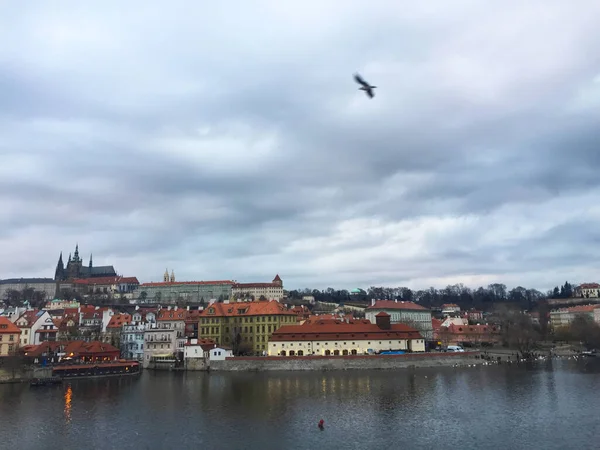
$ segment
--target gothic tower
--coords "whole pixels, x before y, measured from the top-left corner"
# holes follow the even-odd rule
[[[175,282],[175,278],[174,271],[172,270],[170,278],[170,282],[173,283]]]
[[[61,250],[58,262],[56,267],[54,281],[59,281],[64,279],[64,275],[65,270],[63,261],[62,256],[62,252]]]
[[[168,267],[165,271],[163,278],[163,282],[169,282],[169,278]]]
[[[91,275],[93,264],[92,258],[92,254],[90,254],[89,267],[89,271],[90,275]]]

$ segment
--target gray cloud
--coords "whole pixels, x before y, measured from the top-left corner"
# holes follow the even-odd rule
[[[545,289],[561,281],[595,281],[597,226],[600,195],[597,117],[600,106],[600,50],[594,18],[600,9],[592,0],[579,10],[557,0],[527,3],[459,1],[404,6],[392,1],[365,6],[362,2],[321,2],[318,15],[307,3],[262,1],[232,11],[183,1],[161,6],[104,2],[102,6],[66,5],[61,9],[40,4],[7,8],[0,21],[0,40],[13,43],[0,49],[0,247],[0,277],[51,275],[59,251],[69,252],[77,241],[84,253],[94,252],[96,264],[114,264],[119,271],[147,281],[159,279],[165,266],[173,267],[180,279],[268,280],[279,272],[288,288],[386,284],[422,287],[459,282],[475,284],[497,281]],[[380,88],[372,101],[359,92],[351,77],[356,70]]]

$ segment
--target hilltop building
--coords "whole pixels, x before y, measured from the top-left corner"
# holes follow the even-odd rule
[[[63,262],[62,253],[61,251],[55,272],[54,280],[57,282],[75,279],[83,279],[109,277],[116,277],[117,273],[112,265],[108,266],[93,266],[93,261],[91,253],[88,265],[84,267],[82,260],[79,255],[78,245],[77,244],[73,256],[69,255],[66,267]]]

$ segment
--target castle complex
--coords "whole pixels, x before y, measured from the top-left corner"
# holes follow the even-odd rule
[[[106,277],[115,277],[117,274],[113,266],[100,266],[94,267],[93,264],[92,255],[91,254],[88,266],[83,266],[82,260],[79,256],[78,244],[72,257],[69,253],[67,265],[64,265],[61,251],[55,272],[54,281],[65,281],[75,279],[82,279]]]

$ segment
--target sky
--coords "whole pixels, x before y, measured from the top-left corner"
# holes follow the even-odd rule
[[[600,41],[597,29],[600,1],[581,0],[575,4],[561,0],[447,0],[415,1],[263,0],[223,2],[173,1],[3,2],[0,11],[0,111],[0,277],[52,277],[60,251],[66,259],[77,243],[85,263],[92,252],[95,265],[112,264],[123,276],[137,276],[140,282],[161,281],[166,267],[180,280],[237,280],[241,282],[267,282],[279,273],[286,289],[335,287],[406,286],[416,289],[459,283],[475,287],[497,282],[546,290],[559,283],[600,281],[600,126]],[[370,100],[351,78],[356,71],[377,88]]]

